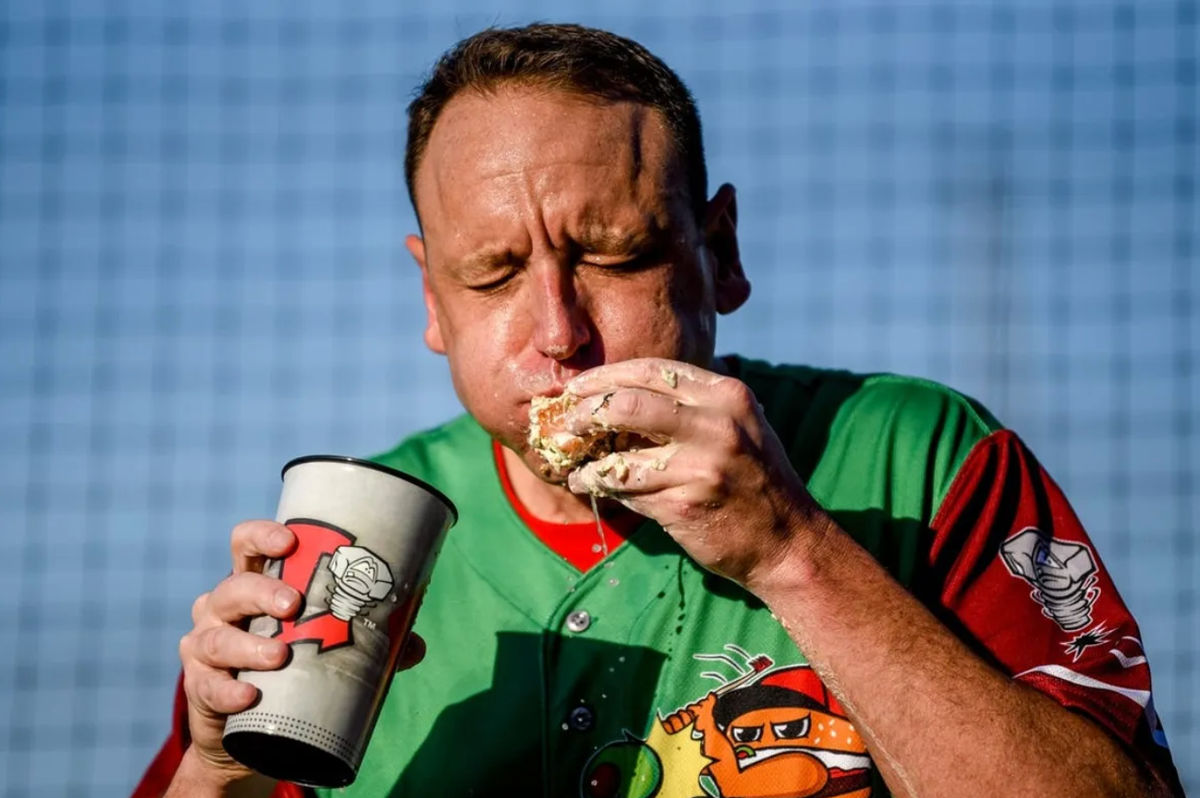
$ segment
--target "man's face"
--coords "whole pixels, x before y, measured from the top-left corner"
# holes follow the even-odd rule
[[[571,376],[598,365],[643,356],[665,357],[708,367],[712,362],[715,314],[740,306],[748,289],[736,261],[731,190],[721,192],[711,203],[704,230],[696,223],[684,173],[659,113],[637,104],[599,102],[555,90],[510,86],[485,94],[469,91],[452,98],[436,122],[415,179],[415,193],[424,238],[409,237],[408,247],[422,269],[428,321],[424,339],[431,349],[448,357],[455,388],[462,402],[481,425],[537,468],[536,456],[526,450],[530,397],[558,394]]]

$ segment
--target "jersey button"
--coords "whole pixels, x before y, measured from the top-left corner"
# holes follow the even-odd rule
[[[577,610],[570,613],[566,619],[566,625],[569,630],[574,633],[581,633],[585,631],[589,628],[592,621],[590,613],[585,610]]]
[[[595,718],[593,710],[585,704],[574,708],[569,714],[568,723],[571,729],[581,732],[589,731],[593,727],[595,722]]]

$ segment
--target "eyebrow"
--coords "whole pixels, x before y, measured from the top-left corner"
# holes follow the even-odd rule
[[[597,254],[614,256],[640,253],[655,248],[662,240],[667,231],[655,223],[646,227],[618,228],[595,224],[586,227],[574,238],[575,244],[587,251]],[[488,247],[477,250],[453,261],[455,270],[469,274],[520,264],[526,259],[515,254],[511,248],[501,246],[493,248]]]
[[[621,255],[644,250],[652,247],[662,239],[664,231],[656,225],[641,228],[623,229],[594,225],[584,229],[577,238],[577,243],[588,251],[604,255]]]
[[[500,267],[517,264],[521,259],[515,256],[511,249],[505,248],[490,248],[475,251],[453,261],[453,266],[457,271],[469,273],[483,272]]]

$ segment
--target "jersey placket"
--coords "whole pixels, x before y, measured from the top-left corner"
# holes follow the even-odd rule
[[[654,698],[666,657],[660,651],[631,639],[634,622],[653,601],[674,601],[680,559],[677,548],[659,543],[667,536],[653,524],[646,524],[622,547],[580,577],[578,583],[566,591],[546,623],[541,645],[545,694],[544,764],[547,795],[580,795],[580,778],[590,757],[606,743],[621,739],[626,732],[641,736],[648,719],[654,717]]]

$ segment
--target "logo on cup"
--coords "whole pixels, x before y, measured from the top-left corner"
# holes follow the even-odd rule
[[[279,621],[275,637],[287,643],[316,643],[320,653],[353,643],[351,621],[369,606],[387,597],[395,583],[387,564],[368,548],[354,545],[355,537],[346,531],[326,523],[310,519],[291,519],[284,524],[297,536],[297,547],[293,553],[280,561],[280,579],[307,597],[323,562],[334,578],[328,601],[329,609],[294,620]]]
[[[362,611],[366,604],[375,602],[386,597],[393,586],[393,578],[386,563],[367,548],[355,546],[341,546],[334,551],[328,567],[335,577],[335,582],[330,599],[330,610],[336,618],[348,622]]]

